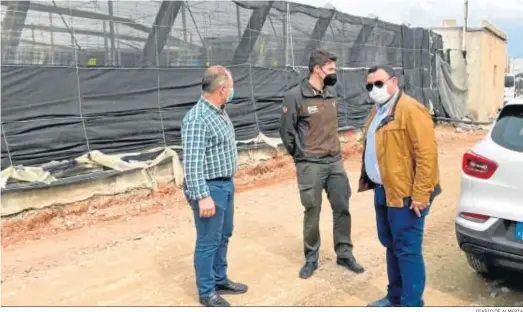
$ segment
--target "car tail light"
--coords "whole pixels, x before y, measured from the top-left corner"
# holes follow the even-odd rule
[[[463,172],[468,175],[481,179],[489,179],[494,173],[497,170],[498,166],[495,162],[482,156],[476,154],[472,152],[468,152],[463,155],[462,166]]]
[[[465,213],[460,213],[460,217],[461,217],[467,220],[478,223],[483,223],[489,219],[490,217],[485,215],[473,213],[463,212]]]

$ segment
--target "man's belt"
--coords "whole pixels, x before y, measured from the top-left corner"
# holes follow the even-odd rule
[[[207,182],[226,182],[231,181],[232,178],[230,177],[217,177],[219,178],[215,178],[207,180]]]

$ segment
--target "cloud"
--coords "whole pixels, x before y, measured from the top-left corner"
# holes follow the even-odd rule
[[[463,19],[464,11],[464,1],[460,0],[296,0],[297,2],[315,6],[323,7],[325,4],[330,3],[335,6],[338,10],[349,14],[361,16],[367,16],[371,14],[377,15],[380,19],[395,23],[410,22],[412,25],[425,27],[434,26],[439,26],[443,19],[451,18],[456,19],[461,23]],[[481,20],[520,19],[523,15],[523,6],[520,0],[469,0],[469,16],[470,26],[479,25]]]

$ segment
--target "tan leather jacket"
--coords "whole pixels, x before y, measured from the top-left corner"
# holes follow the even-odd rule
[[[376,131],[376,143],[378,164],[386,195],[388,207],[403,207],[405,199],[409,197],[418,202],[428,203],[441,192],[439,184],[438,154],[433,121],[427,108],[411,97],[402,92]],[[366,174],[364,160],[366,142],[364,142],[362,168],[358,192],[374,189],[375,185]],[[375,106],[371,111],[364,127],[364,141],[369,126],[376,113]]]

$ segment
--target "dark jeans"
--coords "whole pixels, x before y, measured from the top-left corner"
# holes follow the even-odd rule
[[[349,181],[341,160],[336,162],[328,164],[324,164],[308,162],[299,162],[296,164],[298,185],[301,202],[305,209],[303,225],[304,249],[305,258],[307,262],[317,262],[320,245],[320,235],[319,224],[322,201],[322,192],[325,190],[333,212],[333,234],[335,251],[339,259],[344,259],[352,257],[352,252],[353,246],[351,240],[351,216],[349,210],[349,200],[351,193]]]
[[[419,219],[410,208],[411,199],[405,199],[403,207],[388,207],[386,203],[386,196],[383,186],[377,186],[375,190],[375,204],[378,236],[381,243],[386,248],[387,270],[389,283],[387,297],[392,304],[404,306],[424,306],[422,298],[425,286],[426,278],[424,261],[422,253],[422,242],[423,238],[425,217],[429,212],[430,207],[424,209]]]
[[[232,235],[233,229],[234,205],[234,185],[232,180],[228,181],[208,181],[211,197],[215,203],[216,211],[215,215],[210,218],[201,218],[199,215],[198,201],[189,200],[189,203],[193,210],[197,235],[194,257],[194,266],[196,274],[196,282],[199,296],[205,296],[215,291],[215,284],[224,284],[227,279],[227,252],[229,239]]]

